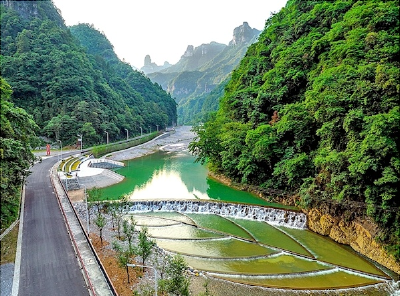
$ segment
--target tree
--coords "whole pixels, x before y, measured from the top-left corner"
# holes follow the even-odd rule
[[[121,246],[117,241],[113,241],[112,246],[113,250],[117,252],[117,258],[119,266],[125,268],[126,270],[127,275],[128,283],[130,283],[129,270],[128,264],[131,262],[133,251],[129,246],[125,247]]]
[[[154,246],[155,246],[155,242],[148,237],[148,231],[147,227],[142,227],[142,228],[139,233],[138,239],[138,243],[135,249],[135,254],[141,257],[142,259],[142,265],[145,265],[145,262],[147,259],[151,254]]]
[[[124,240],[128,241],[128,245],[132,250],[132,242],[135,231],[136,222],[131,215],[129,222],[128,220],[123,220],[123,230],[124,236],[125,234]]]
[[[99,230],[100,238],[101,242],[101,246],[103,244],[103,240],[102,233],[103,229],[106,224],[106,220],[103,214],[99,212],[96,219],[94,221]]]
[[[123,206],[121,205],[119,205],[116,211],[115,216],[117,227],[118,238],[121,239],[121,224],[123,220]]]
[[[167,276],[167,279],[161,280],[161,285],[162,289],[169,293],[173,295],[184,296],[189,296],[189,286],[190,282],[188,278],[185,273],[188,267],[184,259],[181,255],[176,255],[173,257],[168,257],[166,272]]]

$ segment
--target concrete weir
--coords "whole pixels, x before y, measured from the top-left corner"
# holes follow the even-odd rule
[[[175,211],[185,213],[194,213],[215,214],[227,217],[256,220],[266,222],[273,225],[279,225],[292,228],[305,229],[307,224],[307,218],[304,213],[290,210],[267,207],[212,201],[202,201],[179,200],[173,201],[155,200],[153,201],[139,201],[129,202],[127,206],[126,211],[131,213],[138,212]]]

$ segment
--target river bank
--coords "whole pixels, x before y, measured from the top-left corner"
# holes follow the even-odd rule
[[[170,131],[168,136],[162,135],[146,143],[123,150],[114,152],[109,154],[104,157],[105,158],[117,161],[129,160],[151,154],[159,150],[171,152],[187,151],[189,143],[194,139],[195,133],[191,131],[191,126],[179,126]]]
[[[326,200],[322,201],[315,201],[308,209],[303,208],[302,210],[307,216],[307,228],[312,231],[321,235],[329,237],[338,243],[350,246],[355,251],[378,263],[394,272],[400,277],[400,263],[391,255],[386,251],[384,246],[378,242],[377,238],[381,231],[378,225],[372,219],[365,215],[359,204],[350,202],[341,203],[331,200]],[[296,206],[300,199],[298,195],[292,194],[287,194],[283,192],[273,190],[269,190],[255,186],[239,184],[235,182],[223,175],[212,172],[209,172],[209,176],[218,181],[224,184],[234,188],[252,193],[265,200],[292,206]]]

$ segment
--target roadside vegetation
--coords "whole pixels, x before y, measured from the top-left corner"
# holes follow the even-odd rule
[[[0,115],[0,172],[1,184],[0,188],[1,204],[1,213],[0,220],[2,232],[18,218],[21,192],[21,187],[29,173],[28,170],[34,161],[34,156],[31,151],[31,147],[34,147],[37,141],[36,132],[38,128],[30,115],[24,110],[15,106],[10,99],[12,92],[10,85],[4,79],[0,77],[1,100]]]
[[[119,295],[150,295],[154,295],[154,272],[152,268],[144,268],[139,265],[151,266],[157,269],[158,279],[157,278],[158,295],[174,295],[189,296],[189,291],[190,279],[187,272],[188,267],[182,256],[164,254],[156,245],[154,240],[150,238],[146,227],[138,227],[136,221],[131,217],[124,217],[121,212],[125,205],[124,203],[111,202],[93,203],[93,211],[97,213],[95,218],[91,222],[95,225],[99,235],[89,234],[94,240],[100,254],[108,254],[108,258],[102,259],[109,261],[111,256],[114,263],[104,264],[112,279],[118,279],[119,286],[121,282],[121,276],[123,275],[124,288],[117,286]],[[151,280],[153,284],[149,284],[148,280],[142,281],[144,273],[151,273]],[[110,234],[107,236],[109,241],[103,236],[104,232],[107,227]],[[131,264],[138,264],[138,267],[132,267]],[[210,295],[206,290],[206,294],[199,295]],[[114,287],[118,284],[114,282]]]
[[[92,153],[94,157],[98,158],[113,152],[122,150],[136,146],[142,144],[151,140],[161,134],[158,132],[153,132],[149,134],[142,137],[133,139],[126,142],[118,143],[115,144],[111,143],[107,145],[100,145],[90,148],[90,152]]]
[[[18,236],[19,224],[17,223],[11,231],[6,235],[5,235],[1,241],[0,246],[1,244],[1,249],[0,264],[13,263],[15,262],[17,245]]]

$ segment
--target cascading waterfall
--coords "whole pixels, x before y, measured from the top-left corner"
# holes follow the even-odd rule
[[[293,228],[302,229],[306,229],[307,218],[304,213],[288,210],[279,209],[270,207],[265,207],[250,205],[236,204],[220,202],[196,201],[184,201],[180,200],[174,201],[161,201],[141,201],[129,202],[126,210],[128,213],[143,212],[150,212],[165,211],[169,212],[174,211],[182,213],[194,213],[215,214],[226,217],[256,220],[268,223],[274,225],[278,225]]]

